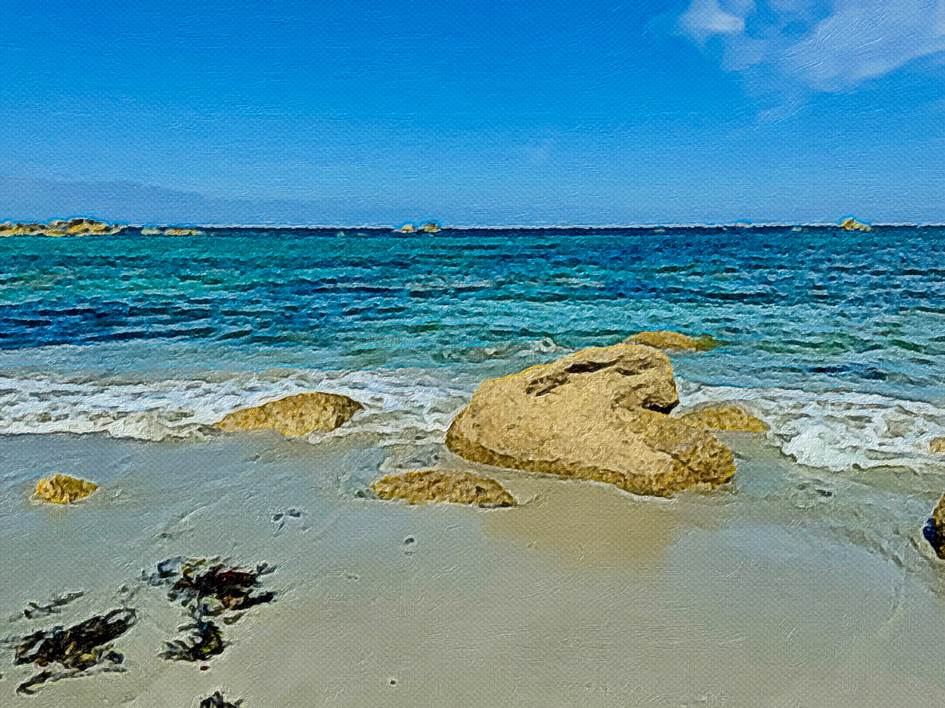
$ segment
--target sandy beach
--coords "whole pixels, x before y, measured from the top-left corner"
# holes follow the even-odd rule
[[[370,440],[347,439],[319,447],[261,434],[202,443],[150,443],[97,438],[16,436],[0,439],[0,459],[8,470],[0,500],[12,510],[0,527],[6,570],[0,579],[3,618],[55,593],[82,589],[86,594],[53,619],[64,621],[130,603],[139,609],[139,623],[116,643],[126,655],[125,672],[52,682],[34,696],[12,699],[15,705],[190,705],[219,687],[253,705],[600,705],[900,705],[921,702],[945,689],[933,650],[942,614],[941,576],[917,533],[896,527],[904,503],[921,519],[936,495],[903,497],[895,470],[873,475],[869,481],[792,468],[771,446],[747,436],[728,436],[741,459],[737,484],[712,494],[685,493],[672,500],[645,499],[602,485],[498,472],[523,505],[515,509],[481,510],[443,505],[413,507],[356,496],[383,461]],[[180,610],[139,577],[159,561],[175,555],[228,557],[241,563],[269,562],[277,568],[263,583],[278,594],[274,603],[253,608],[226,630],[227,649],[207,665],[162,661],[155,654],[184,620]],[[25,501],[33,469],[56,461],[102,482],[103,490],[78,507],[54,508]],[[4,671],[0,689],[9,696],[32,667]],[[279,525],[272,516],[291,507],[301,513]],[[6,631],[44,624],[19,618]],[[443,450],[434,452],[444,465],[461,464]]]

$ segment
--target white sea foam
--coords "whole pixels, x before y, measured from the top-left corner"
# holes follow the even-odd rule
[[[928,453],[931,438],[945,435],[945,408],[924,402],[900,399],[878,395],[839,391],[819,393],[793,389],[714,387],[681,382],[680,395],[683,406],[713,401],[735,401],[743,403],[771,426],[770,438],[778,444],[783,453],[804,465],[838,471],[872,468],[882,466],[900,466],[923,472],[941,469],[941,461]]]
[[[363,403],[366,409],[328,437],[373,432],[382,444],[425,444],[441,442],[452,418],[468,399],[478,380],[451,368],[354,371],[275,370],[261,373],[209,374],[203,377],[147,380],[124,377],[99,378],[40,375],[0,376],[0,434],[103,433],[113,437],[158,441],[172,439],[200,439],[214,434],[212,425],[230,411],[306,391],[318,390],[345,394]],[[805,465],[838,471],[900,465],[922,472],[941,468],[941,459],[928,453],[929,440],[945,434],[945,409],[934,404],[852,392],[815,393],[796,389],[715,387],[679,381],[682,406],[714,401],[740,401],[771,425],[770,439],[788,456]],[[316,443],[327,436],[315,433],[309,439]]]
[[[468,395],[468,389],[453,379],[424,370],[328,372],[296,370],[251,374],[209,375],[203,378],[174,378],[148,381],[125,378],[74,378],[43,375],[0,376],[0,434],[104,433],[114,437],[155,441],[205,437],[213,433],[210,426],[232,410],[264,403],[288,395],[314,390],[348,394],[366,406],[351,423],[335,433],[341,435],[353,432],[374,432],[393,442],[442,439],[442,432]]]

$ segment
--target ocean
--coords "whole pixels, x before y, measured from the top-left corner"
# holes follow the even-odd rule
[[[926,473],[941,467],[928,453],[928,439],[945,434],[945,227],[877,227],[870,233],[846,233],[831,227],[685,228],[448,230],[436,235],[403,236],[371,229],[208,229],[202,237],[147,237],[131,229],[120,236],[60,239],[17,237],[0,240],[0,434],[93,433],[155,441],[212,436],[208,426],[230,410],[312,388],[349,394],[369,409],[336,435],[372,431],[382,444],[440,441],[449,422],[482,378],[508,373],[586,346],[615,344],[638,330],[664,329],[711,334],[722,343],[715,351],[674,358],[683,404],[711,400],[743,400],[772,425],[771,439],[786,456],[806,466],[843,472],[889,465]]]
[[[945,609],[945,574],[921,529],[945,487],[943,458],[929,453],[929,441],[945,429],[945,228],[878,227],[864,235],[829,228],[699,229],[457,230],[411,237],[370,230],[208,229],[204,236],[13,237],[0,240],[0,635],[0,704],[27,708],[196,706],[216,691],[252,707],[513,705],[522,706],[887,706],[935,704],[945,691],[938,646]],[[772,426],[766,435],[718,433],[736,456],[735,480],[711,491],[688,490],[671,499],[634,496],[608,485],[478,466],[452,455],[443,444],[445,430],[481,380],[657,327],[716,337],[713,351],[671,356],[683,407],[706,401],[740,401]],[[221,621],[219,653],[195,662],[167,658],[193,630],[193,620],[153,578],[178,558],[222,559],[233,565],[269,568],[259,588],[273,599]],[[348,394],[366,407],[338,430],[290,440],[272,432],[223,434],[211,425],[233,410],[310,389]],[[520,505],[488,510],[445,504],[414,506],[372,498],[367,486],[384,473],[429,468],[482,471],[503,483]],[[116,612],[137,620],[111,647],[121,661],[79,672],[12,661],[13,647],[37,632]],[[98,483],[90,498],[66,507],[31,500],[37,478],[59,471]],[[35,696],[16,692],[36,676]]]

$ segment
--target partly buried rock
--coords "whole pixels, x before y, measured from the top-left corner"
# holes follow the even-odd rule
[[[628,338],[625,342],[645,345],[668,351],[707,351],[717,346],[716,340],[709,335],[701,335],[697,337],[693,337],[676,332],[664,330],[638,332]]]
[[[58,473],[49,477],[39,480],[35,488],[35,497],[43,501],[56,504],[70,504],[85,498],[92,494],[99,487],[95,483],[85,480]]]
[[[454,472],[438,470],[422,470],[386,476],[374,482],[370,487],[382,500],[401,499],[411,504],[418,504],[430,502],[441,502],[471,505],[482,507],[508,507],[517,505],[515,498],[496,480],[467,472]]]
[[[945,437],[939,437],[932,439],[929,446],[930,452],[937,454],[941,454],[945,453]]]
[[[690,425],[711,430],[733,432],[763,433],[769,430],[768,424],[751,414],[740,406],[728,403],[714,403],[698,407],[681,415],[679,419]]]
[[[123,662],[123,655],[111,649],[111,642],[129,630],[136,622],[136,612],[132,609],[122,608],[113,610],[102,616],[96,616],[66,629],[60,626],[47,630],[40,630],[18,640],[15,650],[15,664],[31,663],[45,669],[17,687],[17,693],[33,694],[35,687],[48,681],[71,677],[100,665],[115,667]],[[55,663],[59,664],[64,668],[59,672],[43,668]]]
[[[923,535],[930,544],[940,558],[945,559],[945,494],[942,495],[934,509],[923,530]]]
[[[314,431],[329,432],[346,423],[354,414],[363,409],[361,404],[343,395],[319,392],[311,392],[286,397],[258,406],[237,410],[227,415],[215,425],[220,429],[227,432],[272,429],[286,436],[293,437],[305,435]]]
[[[445,443],[455,453],[476,462],[534,472],[603,481],[634,493],[664,496],[695,485],[718,485],[730,479],[735,471],[733,453],[709,433],[666,415],[678,402],[671,364],[665,354],[648,346],[625,344],[583,350],[550,364],[535,366],[510,376],[484,381],[449,427]]]

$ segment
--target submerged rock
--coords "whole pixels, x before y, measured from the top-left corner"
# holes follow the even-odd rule
[[[638,332],[627,339],[627,343],[641,344],[668,351],[707,351],[717,346],[716,340],[709,335],[701,335],[697,338],[676,332],[664,330]]]
[[[733,453],[709,433],[666,415],[678,402],[671,364],[665,354],[652,347],[633,344],[622,344],[609,347],[586,349],[549,364],[534,366],[516,374],[484,381],[449,427],[445,441],[451,451],[472,461],[526,471],[603,481],[633,493],[666,496],[695,485],[717,485],[729,480],[735,472]]]
[[[56,504],[70,504],[85,498],[92,494],[99,486],[92,482],[58,473],[49,477],[39,480],[35,488],[35,497],[43,501]]]
[[[517,502],[501,483],[493,479],[467,472],[454,472],[439,470],[422,470],[386,476],[374,482],[370,487],[378,497],[386,500],[401,499],[411,504],[438,502],[472,505],[482,507],[505,507],[516,506]]]
[[[872,231],[872,227],[858,221],[852,217],[848,217],[839,223],[839,228],[846,231],[867,232]]]
[[[361,404],[343,395],[319,392],[311,392],[286,397],[258,406],[237,410],[227,415],[215,425],[220,429],[229,432],[271,429],[289,437],[303,436],[314,431],[329,432],[346,423],[354,414],[363,409]]]
[[[934,509],[923,530],[923,535],[930,544],[940,558],[945,559],[945,494],[942,495]]]
[[[932,453],[940,454],[945,453],[945,437],[938,437],[931,440],[929,448]]]
[[[751,414],[739,405],[727,403],[714,403],[698,407],[681,415],[679,419],[686,423],[694,426],[711,430],[734,432],[764,433],[769,430],[768,424]]]
[[[34,692],[36,687],[48,681],[71,677],[100,665],[117,665],[123,663],[123,656],[111,649],[111,643],[130,629],[136,623],[137,617],[133,609],[122,608],[113,610],[104,615],[96,616],[66,629],[60,626],[38,631],[21,638],[16,645],[14,664],[31,663],[39,667],[47,667],[56,662],[64,668],[60,671],[46,669],[18,686],[17,692],[29,694]]]

